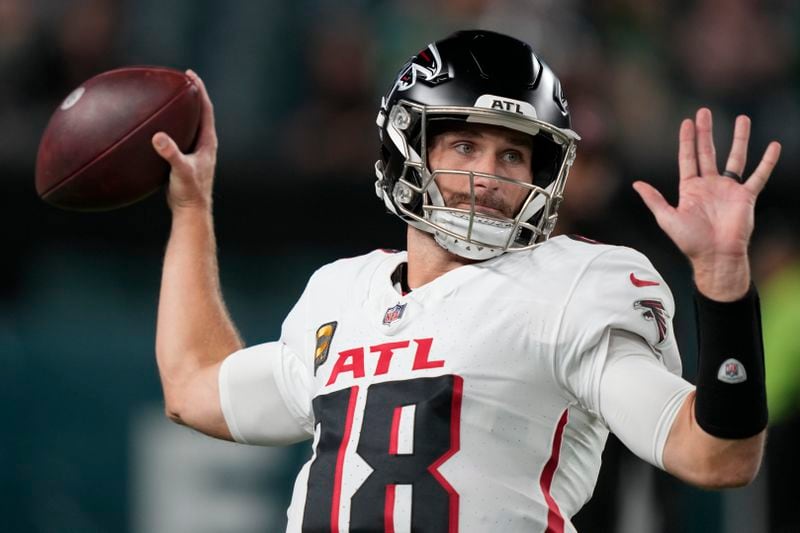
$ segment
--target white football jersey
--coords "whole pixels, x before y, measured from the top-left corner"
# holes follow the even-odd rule
[[[628,248],[590,243],[558,236],[531,251],[505,254],[490,260],[457,268],[402,296],[391,278],[407,253],[376,251],[363,256],[337,261],[318,270],[284,323],[280,341],[242,350],[271,358],[276,386],[296,424],[287,441],[313,437],[313,455],[298,475],[289,512],[288,531],[543,532],[575,531],[569,519],[592,496],[609,427],[599,414],[599,382],[607,352],[601,340],[613,329],[626,330],[644,338],[669,372],[680,374],[680,360],[670,326],[675,304],[665,282],[642,254]],[[225,400],[237,392],[224,376],[219,379],[225,415],[234,437],[241,442],[258,442],[265,422],[248,412],[246,402]]]

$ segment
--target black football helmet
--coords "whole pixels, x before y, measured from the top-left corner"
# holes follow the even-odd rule
[[[509,251],[531,249],[548,238],[554,227],[568,172],[573,161],[579,136],[572,131],[568,106],[558,78],[535,54],[529,45],[512,37],[489,31],[475,30],[458,32],[431,44],[411,58],[401,69],[388,93],[383,97],[377,119],[381,144],[381,157],[376,163],[376,194],[383,199],[388,210],[415,227],[433,234],[437,242],[449,251],[470,259],[485,259]],[[436,129],[437,121],[458,121],[506,127],[532,136],[533,183],[512,182],[529,190],[522,205],[512,219],[475,212],[474,180],[476,176],[511,182],[502,176],[461,170],[430,169],[427,163],[429,134]],[[446,206],[435,180],[442,173],[462,175],[469,180],[472,197],[470,210]]]

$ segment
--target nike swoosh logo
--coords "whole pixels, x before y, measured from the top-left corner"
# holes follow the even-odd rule
[[[637,278],[634,273],[630,273],[630,280],[633,285],[637,287],[656,286],[660,285],[660,282],[656,281],[644,280]]]

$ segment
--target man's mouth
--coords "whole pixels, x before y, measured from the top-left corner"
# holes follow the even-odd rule
[[[500,196],[489,191],[477,190],[474,196],[469,193],[461,192],[455,192],[446,200],[445,204],[449,207],[460,209],[469,212],[474,201],[475,212],[489,217],[506,221],[513,218],[510,207],[506,204]]]
[[[508,219],[509,217],[502,211],[496,208],[481,204],[477,202],[475,204],[475,212],[481,214],[490,216],[494,218]],[[468,202],[461,202],[457,204],[456,203],[455,207],[467,211],[471,211],[471,204]]]

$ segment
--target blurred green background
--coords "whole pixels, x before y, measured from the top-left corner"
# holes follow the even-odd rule
[[[374,195],[372,169],[378,145],[374,122],[379,100],[399,66],[425,44],[459,28],[493,28],[529,41],[561,78],[572,109],[573,126],[583,138],[564,202],[559,230],[636,247],[647,253],[671,284],[679,309],[676,322],[687,378],[692,379],[696,355],[689,270],[673,245],[663,236],[629,185],[636,179],[651,181],[672,201],[677,195],[677,134],[679,122],[702,104],[713,109],[720,165],[725,162],[734,116],[747,112],[753,120],[749,170],[772,138],[784,143],[781,161],[758,205],[753,261],[765,301],[765,340],[774,368],[775,438],[766,467],[752,487],[720,493],[691,490],[633,458],[612,439],[596,496],[577,520],[583,531],[637,532],[674,531],[735,532],[800,530],[778,525],[798,494],[796,457],[800,348],[793,342],[800,287],[795,281],[800,123],[800,5],[795,1],[517,0],[265,0],[0,0],[0,212],[4,253],[0,265],[0,368],[6,380],[0,391],[0,412],[5,423],[0,442],[0,530],[12,532],[269,532],[282,530],[294,475],[308,453],[308,443],[285,449],[253,448],[218,442],[169,423],[164,417],[153,347],[161,259],[170,224],[163,192],[116,212],[84,214],[60,211],[37,200],[33,180],[37,144],[51,113],[69,92],[94,74],[123,65],[146,64],[195,69],[203,78],[215,103],[220,148],[215,201],[223,288],[233,317],[249,344],[272,340],[311,272],[328,261],[382,247],[404,248],[404,225],[386,214]]]

